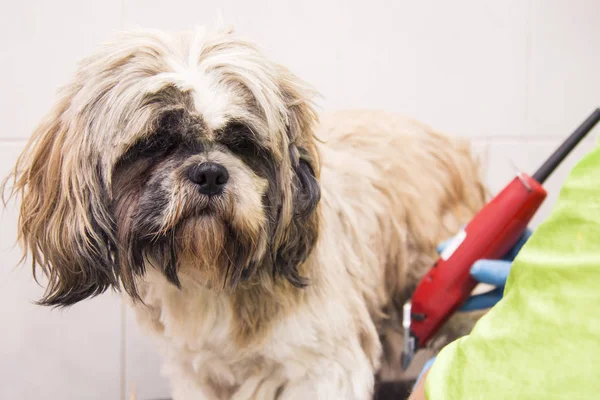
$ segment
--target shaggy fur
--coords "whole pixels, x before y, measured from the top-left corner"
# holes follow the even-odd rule
[[[372,394],[376,376],[397,374],[399,367],[398,311],[435,257],[435,245],[452,234],[483,205],[485,195],[468,144],[437,133],[415,121],[379,112],[351,111],[329,115],[319,123],[311,102],[313,90],[286,69],[265,58],[256,47],[228,30],[173,34],[149,31],[124,32],[84,61],[50,113],[40,125],[15,167],[13,189],[22,199],[18,234],[36,268],[41,268],[49,279],[42,305],[67,306],[114,288],[123,290],[146,330],[158,338],[175,399],[368,399]],[[218,163],[228,170],[229,179],[221,195],[208,197],[187,177],[190,170],[206,162]],[[448,340],[467,331],[461,328],[447,331]]]

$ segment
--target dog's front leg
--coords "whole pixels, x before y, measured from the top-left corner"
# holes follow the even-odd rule
[[[172,400],[222,400],[229,399],[229,396],[226,390],[215,385],[212,385],[205,381],[195,379],[195,376],[188,374],[179,372],[170,375],[170,381]]]
[[[336,400],[340,399],[353,400],[365,400],[372,399],[374,383],[374,372],[371,364],[361,351],[362,357],[352,359],[324,360],[317,365],[302,378],[288,382],[281,390],[276,399],[281,400],[296,400],[305,399]]]

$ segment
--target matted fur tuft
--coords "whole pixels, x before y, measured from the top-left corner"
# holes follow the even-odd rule
[[[14,169],[11,193],[21,198],[19,238],[35,266],[49,277],[42,305],[67,306],[110,289],[123,289],[141,324],[161,342],[174,399],[305,399],[368,399],[372,394],[375,380],[399,375],[399,315],[401,307],[436,256],[435,245],[450,236],[482,206],[486,196],[468,143],[442,135],[412,120],[380,112],[350,111],[329,115],[320,123],[312,102],[316,92],[289,71],[265,57],[257,46],[228,30],[199,30],[192,32],[133,31],[122,33],[82,61],[72,81],[63,88],[56,104],[35,132]],[[225,171],[218,190],[202,188],[207,179],[195,176],[202,166],[213,165]],[[445,341],[467,332],[475,318],[468,316],[447,327]]]

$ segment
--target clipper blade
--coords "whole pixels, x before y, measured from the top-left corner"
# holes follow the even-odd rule
[[[411,302],[404,303],[403,309],[402,328],[403,326],[404,340],[403,349],[400,360],[402,369],[407,370],[414,356],[416,348],[416,342],[414,337],[411,333],[410,327],[411,323]]]

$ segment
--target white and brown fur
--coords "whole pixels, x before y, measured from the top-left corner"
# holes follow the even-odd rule
[[[399,370],[398,311],[436,256],[435,245],[452,234],[482,206],[485,195],[477,165],[466,142],[439,134],[417,122],[381,112],[349,111],[325,116],[319,124],[312,102],[314,91],[289,71],[264,57],[257,47],[229,30],[201,31],[173,34],[151,31],[124,32],[82,62],[73,80],[62,90],[59,101],[38,128],[15,167],[13,191],[22,198],[18,235],[34,264],[48,276],[48,287],[41,304],[65,307],[114,287],[130,299],[141,325],[158,339],[175,399],[370,399],[376,378],[385,369],[390,376]],[[185,171],[206,161],[222,164],[231,176],[222,195],[208,198],[198,192]],[[466,332],[463,328],[449,332],[449,339]]]

